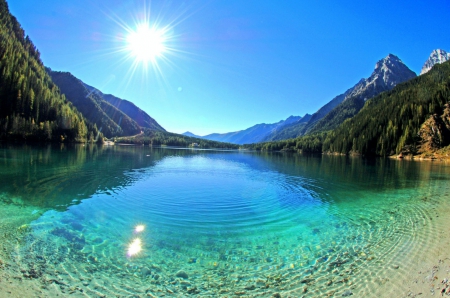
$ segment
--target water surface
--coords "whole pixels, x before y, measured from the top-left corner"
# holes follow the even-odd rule
[[[184,297],[190,295],[202,297],[269,297],[275,293],[293,297],[339,296],[348,291],[370,295],[366,284],[386,283],[386,268],[397,268],[419,253],[417,246],[433,234],[433,209],[448,201],[450,168],[444,164],[335,156],[311,156],[229,151],[213,151],[125,146],[102,147],[92,146],[4,147],[0,147],[0,224],[3,234],[3,255],[23,278],[36,280],[42,284],[42,291],[56,290],[75,296],[163,296]],[[144,231],[135,231],[138,225],[143,225]],[[374,277],[366,280],[368,272]]]

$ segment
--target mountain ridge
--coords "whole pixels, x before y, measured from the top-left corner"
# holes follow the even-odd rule
[[[269,124],[263,123],[255,125],[243,130],[226,133],[214,133],[203,136],[198,136],[190,132],[183,133],[183,135],[188,136],[193,136],[204,139],[222,142],[237,144],[241,144],[255,143],[263,141],[270,134],[286,125],[294,122],[299,121],[303,118],[308,115],[307,113],[304,117],[296,116],[290,116],[284,120],[280,120],[279,122]]]
[[[165,129],[160,125],[158,123],[155,119],[150,116],[144,111],[137,106],[132,102],[125,99],[122,99],[111,94],[106,94],[102,92],[98,89],[87,84],[83,82],[86,88],[92,92],[95,92],[101,96],[105,100],[124,113],[136,122],[139,126],[143,128],[147,128],[157,130],[165,131]]]
[[[311,117],[307,124],[296,124],[296,127],[289,127],[290,131],[286,138],[295,138],[313,132],[330,129],[341,123],[346,119],[356,114],[362,107],[367,99],[371,98],[383,92],[391,89],[399,83],[403,82],[416,77],[416,74],[412,71],[396,56],[392,54],[388,54],[385,58],[379,60],[375,65],[373,72],[367,79],[363,78],[351,88],[347,89],[344,93],[337,96],[323,106],[315,113]],[[274,136],[274,140],[281,140],[280,136]],[[343,110],[350,113],[343,114],[339,110]],[[352,103],[348,102],[344,102],[351,99]],[[284,132],[281,130],[280,135]],[[327,124],[332,123],[332,125]]]

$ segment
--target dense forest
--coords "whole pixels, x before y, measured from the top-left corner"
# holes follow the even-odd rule
[[[60,89],[66,97],[83,115],[88,121],[95,124],[108,139],[115,136],[125,136],[138,134],[141,130],[140,126],[131,118],[108,102],[98,93],[88,90],[82,81],[78,79],[68,72],[57,72],[47,68],[47,72],[51,77],[53,81]]]
[[[198,138],[189,137],[173,133],[166,132],[162,131],[157,131],[148,129],[144,129],[143,133],[139,135],[130,137],[122,137],[114,138],[115,143],[124,144],[148,145],[155,146],[159,146],[163,145],[167,146],[190,147],[195,143],[198,145],[198,148],[213,148],[234,149],[238,149],[239,145],[214,141]]]
[[[328,135],[323,145],[323,152],[351,153],[386,156],[401,153],[416,154],[423,145],[428,142],[425,132],[428,131],[435,136],[431,138],[435,148],[441,148],[450,144],[450,118],[447,111],[450,100],[450,62],[437,64],[427,73],[397,86],[391,91],[386,92],[368,101],[360,112],[354,117],[347,120],[335,130]],[[427,119],[434,119],[435,123],[428,121],[431,127],[427,127]]]
[[[242,145],[241,148],[250,150],[273,151],[285,151],[289,152],[310,153],[321,153],[323,143],[327,135],[327,132],[322,132],[291,139],[260,143]]]
[[[450,145],[450,61],[442,64],[435,65],[432,70],[425,74],[398,85],[390,91],[385,92],[365,102],[363,108],[353,117],[346,120],[334,130],[313,133],[298,138],[280,141],[246,145],[241,147],[248,149],[263,150],[277,150],[303,152],[317,152],[387,156],[397,154],[408,154],[413,155],[439,149]],[[343,102],[341,111],[346,117],[352,115],[359,108],[360,102],[351,101],[347,103]]]
[[[8,6],[5,0],[0,0],[0,139],[12,140],[83,142],[103,139],[102,135],[94,125],[86,123],[81,113],[65,98],[46,72],[39,53],[14,16],[10,14]]]

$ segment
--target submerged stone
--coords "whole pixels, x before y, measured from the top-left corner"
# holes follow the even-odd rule
[[[179,277],[184,279],[188,279],[189,277],[187,273],[185,271],[181,270],[176,273],[176,277]]]

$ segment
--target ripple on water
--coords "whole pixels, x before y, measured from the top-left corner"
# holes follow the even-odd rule
[[[439,200],[423,200],[435,195],[435,190],[405,189],[391,189],[375,192],[354,185],[329,182],[325,187],[318,180],[286,175],[272,171],[259,172],[236,163],[228,164],[223,160],[209,168],[203,159],[183,161],[181,166],[173,157],[165,169],[164,164],[144,170],[128,172],[130,185],[107,193],[103,191],[64,212],[48,211],[30,225],[30,231],[23,243],[13,254],[22,268],[74,295],[101,296],[153,295],[214,297],[230,295],[267,296],[277,292],[294,296],[305,295],[312,297],[331,295],[342,296],[350,291],[356,295],[373,296],[376,288],[381,288],[389,282],[389,273],[398,274],[405,270],[434,234],[431,208],[437,204]],[[141,239],[142,252],[134,257],[127,256],[128,245],[136,238]],[[145,224],[145,229],[138,233],[133,229],[139,224]]]

